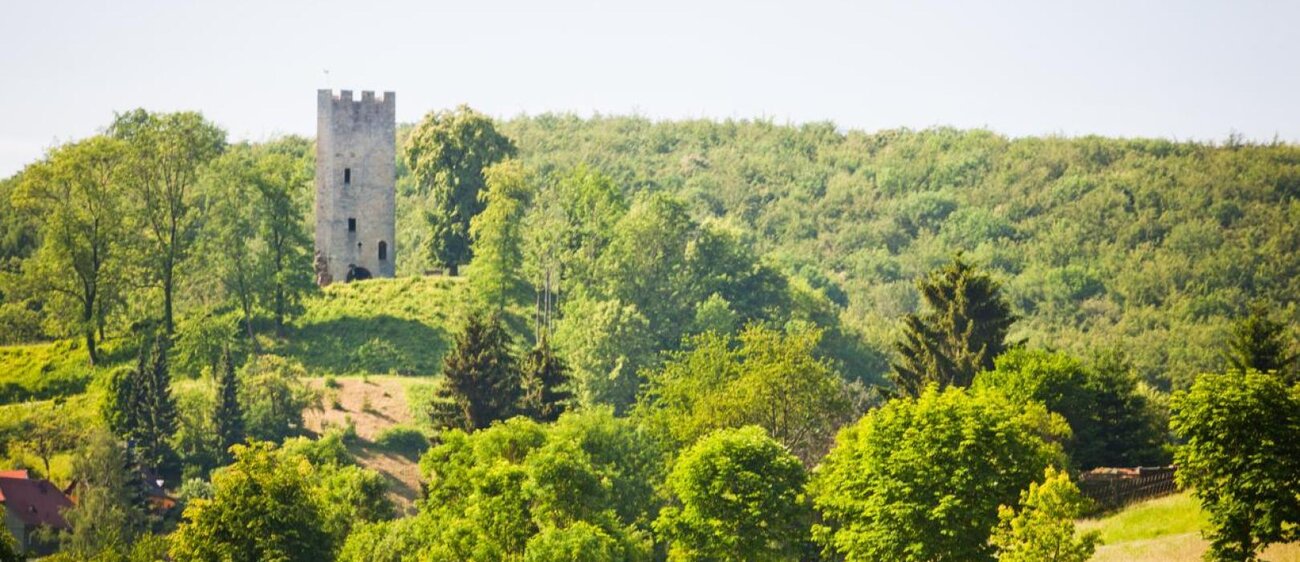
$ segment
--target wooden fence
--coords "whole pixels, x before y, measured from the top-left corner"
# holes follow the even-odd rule
[[[1102,512],[1115,510],[1135,502],[1171,494],[1177,491],[1174,467],[1139,467],[1137,468],[1099,468],[1081,474],[1078,485],[1082,493],[1094,501],[1096,510]]]

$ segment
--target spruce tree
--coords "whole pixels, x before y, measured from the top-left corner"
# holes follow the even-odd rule
[[[133,370],[115,372],[110,383],[110,399],[104,412],[107,423],[113,432],[129,441],[132,446],[131,456],[143,466],[155,469],[169,468],[174,456],[170,446],[170,439],[176,428],[175,404],[170,391],[170,378],[167,358],[168,340],[164,334],[159,334],[151,347],[146,340],[142,342],[137,364]]]
[[[137,445],[140,449],[141,459],[148,466],[158,469],[167,468],[174,455],[170,446],[170,439],[176,428],[176,418],[175,403],[170,391],[170,369],[168,359],[170,340],[165,334],[160,333],[155,340],[150,368],[141,374],[142,402],[137,417],[140,422],[136,432]]]
[[[537,344],[526,357],[522,364],[523,409],[529,416],[540,421],[555,421],[566,408],[572,398],[568,385],[569,378],[567,368],[551,347],[544,332],[539,338]]]
[[[1295,373],[1290,372],[1297,359],[1300,355],[1290,354],[1286,325],[1273,319],[1267,306],[1261,302],[1254,302],[1250,307],[1248,315],[1241,319],[1233,326],[1225,357],[1232,371],[1243,372],[1252,370],[1264,373],[1272,373],[1281,376],[1285,382],[1295,382]]]
[[[951,263],[917,282],[917,287],[928,310],[923,315],[909,314],[903,319],[903,338],[895,345],[901,360],[892,365],[891,378],[900,393],[916,396],[929,384],[969,386],[977,372],[993,368],[993,359],[1006,349],[1005,339],[1009,328],[1016,319],[1000,292],[1000,285],[990,277],[962,259],[959,253]]]
[[[217,402],[214,417],[217,429],[217,435],[223,463],[229,459],[229,450],[231,446],[243,442],[245,436],[243,422],[243,413],[238,399],[239,385],[234,364],[229,349],[224,349],[218,376],[217,387]]]
[[[510,352],[510,339],[500,318],[495,315],[485,318],[477,313],[469,317],[465,328],[455,343],[455,347],[444,359],[442,384],[438,391],[439,397],[456,406],[436,415],[435,423],[449,427],[462,427],[468,430],[485,428],[493,422],[515,414],[522,394],[519,374],[516,363]]]

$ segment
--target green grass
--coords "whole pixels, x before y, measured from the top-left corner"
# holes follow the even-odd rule
[[[466,308],[468,292],[462,278],[432,277],[409,277],[394,279],[377,279],[359,283],[331,285],[305,303],[306,312],[294,322],[286,344],[277,351],[300,361],[314,375],[339,374],[379,374],[430,375],[438,372],[442,356],[449,346],[457,325]]]
[[[41,400],[83,392],[93,379],[95,370],[89,366],[85,349],[70,340],[57,342],[0,347],[0,405],[31,400]]]
[[[462,278],[430,277],[411,277],[332,285],[306,302],[304,314],[294,321],[284,341],[264,340],[268,351],[301,361],[312,375],[375,374],[427,375],[439,372],[441,360],[465,311],[468,292]],[[101,361],[96,368],[89,367],[85,349],[76,339],[0,347],[0,405],[83,394],[98,375],[118,366],[132,364],[136,352],[126,337],[101,344]]]
[[[1188,491],[1178,494],[1135,504],[1105,517],[1080,521],[1078,525],[1079,531],[1100,531],[1103,544],[1092,558],[1092,562],[1176,562],[1200,560],[1208,545],[1200,533],[1208,527],[1208,521],[1197,500]],[[1262,560],[1273,562],[1300,562],[1300,543],[1272,545],[1262,553]]]
[[[1098,519],[1086,521],[1080,524],[1081,529],[1101,531],[1102,540],[1107,544],[1115,544],[1125,542],[1200,531],[1205,525],[1207,521],[1196,499],[1185,492],[1136,504],[1114,514]]]

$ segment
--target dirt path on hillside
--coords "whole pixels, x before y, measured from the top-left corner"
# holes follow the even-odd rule
[[[373,445],[374,438],[387,427],[410,422],[411,418],[406,399],[405,386],[412,379],[398,376],[372,376],[367,379],[358,377],[336,378],[339,388],[326,388],[322,378],[307,379],[309,386],[323,392],[322,410],[308,410],[303,414],[307,430],[319,434],[332,427],[343,427],[350,418],[355,427],[360,441],[348,447],[362,466],[378,471],[389,481],[391,498],[401,513],[409,512],[420,491],[418,463],[402,455],[380,450]]]

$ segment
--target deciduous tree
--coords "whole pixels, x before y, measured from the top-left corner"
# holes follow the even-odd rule
[[[163,293],[163,308],[162,319],[166,333],[169,337],[174,331],[174,306],[178,267],[188,256],[194,242],[198,216],[194,212],[194,191],[202,167],[221,153],[225,145],[225,132],[195,112],[157,113],[138,109],[118,115],[109,129],[109,135],[126,141],[130,147],[131,163],[127,184],[133,203],[135,220],[143,232],[147,248],[142,254],[148,267]]]
[[[1157,464],[1168,460],[1163,453],[1164,425],[1144,396],[1138,392],[1136,379],[1122,364],[1108,363],[1096,369],[1064,353],[1025,349],[1013,349],[998,357],[993,370],[980,373],[975,380],[974,387],[995,389],[1022,403],[1041,402],[1050,410],[1063,416],[1072,429],[1072,437],[1065,448],[1077,468],[1086,469],[1102,466],[1139,466]]]
[[[469,262],[471,257],[470,220],[484,208],[479,196],[485,184],[483,169],[513,155],[516,149],[512,141],[497,131],[491,119],[464,105],[454,110],[428,113],[410,134],[403,150],[404,161],[417,181],[420,194],[426,198],[424,214],[428,226],[432,231],[427,250],[435,263],[443,264],[453,276],[457,274],[459,266]]]
[[[1045,472],[1042,482],[1033,482],[1020,496],[1019,510],[1005,505],[999,507],[999,522],[989,542],[997,549],[997,561],[1002,562],[1088,562],[1100,542],[1098,530],[1080,534],[1075,530],[1075,520],[1083,514],[1088,502],[1066,473],[1049,467]]]
[[[64,551],[81,560],[98,559],[110,559],[114,555],[125,555],[139,536],[148,531],[146,515],[138,501],[142,484],[138,475],[132,470],[125,450],[113,435],[101,430],[91,432],[79,453],[73,460],[72,474],[75,485],[76,504],[65,515],[73,531],[63,537]]]
[[[508,306],[523,299],[526,285],[522,273],[523,263],[521,223],[531,195],[530,178],[519,161],[509,160],[484,168],[483,174],[486,179],[486,187],[479,195],[484,210],[471,219],[469,232],[472,240],[473,272],[471,283],[480,302],[495,314],[505,314]]]
[[[556,324],[554,339],[556,347],[572,371],[572,388],[577,403],[582,406],[609,405],[621,412],[634,402],[639,383],[638,370],[654,360],[655,343],[649,322],[636,306],[619,300],[604,300],[590,296],[583,290],[571,294],[564,308],[564,315]]]
[[[234,446],[235,463],[214,473],[212,481],[215,495],[210,499],[195,499],[186,508],[183,522],[173,536],[170,556],[179,561],[275,560],[311,562],[331,559],[335,543],[327,532],[308,477],[311,473],[311,464],[302,458],[281,459],[269,443]]]
[[[672,561],[794,561],[810,554],[808,529],[811,522],[811,509],[804,494],[805,472],[800,460],[758,427],[750,426],[740,429],[723,429],[710,434],[691,446],[678,458],[666,483],[676,503],[662,511],[654,526],[661,539],[668,543],[668,559]]]
[[[102,135],[53,150],[45,160],[26,169],[14,195],[16,206],[42,217],[40,246],[32,256],[23,262],[23,287],[54,305],[49,308],[67,314],[67,331],[83,338],[92,365],[99,359],[95,330],[102,327],[122,288],[129,252],[129,225],[125,218],[126,203],[123,188],[130,161],[128,150],[123,142]]]
[[[1205,534],[1212,544],[1207,557],[1218,560],[1256,560],[1260,550],[1272,543],[1293,541],[1300,538],[1300,391],[1286,386],[1277,376],[1253,372],[1201,375],[1189,390],[1176,393],[1171,402],[1171,430],[1184,443],[1175,450],[1179,486],[1190,488],[1209,516],[1210,528]]]
[[[296,361],[273,355],[259,355],[251,358],[241,370],[238,383],[238,401],[243,414],[243,424],[246,435],[255,439],[278,442],[295,435],[303,430],[303,413],[316,397],[303,381],[307,374],[305,368]]]
[[[847,421],[850,405],[848,390],[844,382],[828,361],[816,353],[822,331],[808,327],[795,327],[787,333],[752,324],[737,337],[723,334],[707,333],[690,338],[686,350],[671,354],[662,368],[647,372],[647,382],[636,412],[651,428],[676,446],[687,446],[715,429],[758,425],[811,467],[824,453],[839,425]]]
[[[991,560],[994,553],[988,537],[998,521],[998,506],[1014,504],[1020,492],[1042,475],[1046,467],[1064,463],[1059,444],[1047,441],[1069,435],[1067,425],[1040,405],[1015,404],[998,393],[976,392],[952,386],[942,392],[933,384],[916,398],[897,398],[868,413],[860,422],[841,431],[834,446],[814,475],[809,487],[823,522],[814,527],[814,537],[830,555],[852,562],[883,560],[914,562],[937,560]]]

